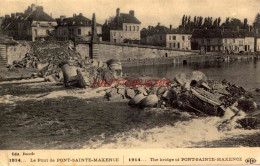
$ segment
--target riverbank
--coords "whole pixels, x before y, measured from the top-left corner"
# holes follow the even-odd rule
[[[194,63],[216,61],[231,61],[242,60],[246,61],[255,60],[259,60],[260,58],[260,54],[239,55],[229,55],[225,54],[209,53],[210,54],[198,55],[186,55],[170,57],[151,58],[143,59],[134,59],[122,60],[121,62],[123,66],[132,66],[149,65],[168,64],[181,64],[185,65],[190,63]]]
[[[40,71],[36,68],[11,68],[13,69],[5,68],[0,68],[0,81],[5,81],[18,80],[31,78],[31,77],[34,73],[38,73]]]

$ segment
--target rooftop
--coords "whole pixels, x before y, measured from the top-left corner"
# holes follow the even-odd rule
[[[43,7],[41,6],[37,6],[35,10],[34,10],[29,14],[25,17],[25,20],[27,20],[31,22],[34,21],[44,21],[51,22],[55,22],[55,20],[53,18],[43,11]]]
[[[84,16],[80,13],[79,15],[74,14],[73,17],[71,17],[65,18],[61,20],[62,19],[57,19],[59,26],[91,26],[92,24],[92,20],[89,19]],[[96,24],[97,26],[101,26],[101,24],[97,23]]]
[[[141,24],[141,22],[134,16],[130,14],[124,13],[120,13],[119,22],[124,23],[128,23]]]
[[[165,26],[159,24],[161,23],[158,23],[158,25],[154,27],[153,26],[149,26],[146,30],[146,28],[142,29],[141,35],[143,36],[147,35],[145,36],[156,34],[191,34],[190,32],[179,30],[181,29],[174,29],[168,28]]]
[[[255,35],[255,33],[253,32],[251,32],[246,29],[241,29],[238,31],[228,30],[224,30],[224,31],[220,29],[198,29],[193,31],[192,36],[194,38],[239,38],[250,37],[254,37]]]
[[[109,23],[106,23],[102,26],[106,26],[113,30],[122,30],[123,28],[123,23],[142,24],[141,23],[136,17],[135,18],[134,11],[132,10],[130,10],[129,13],[120,13],[120,9],[118,8],[116,11],[116,15],[115,17],[111,19]]]

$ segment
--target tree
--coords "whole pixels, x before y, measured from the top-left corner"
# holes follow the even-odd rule
[[[215,19],[213,23],[212,29],[217,29],[218,27],[218,19]]]
[[[260,27],[260,13],[258,13],[254,21],[253,26],[255,29],[259,29]]]
[[[220,27],[221,19],[219,16],[217,23],[218,29]]]

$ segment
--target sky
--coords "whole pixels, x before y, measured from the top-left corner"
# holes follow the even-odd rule
[[[214,18],[221,17],[223,22],[226,17],[233,17],[241,19],[248,18],[248,23],[252,24],[257,13],[260,12],[260,0],[0,0],[0,16],[14,12],[22,12],[32,3],[43,6],[45,12],[49,14],[52,13],[52,17],[57,18],[63,15],[70,17],[75,13],[77,14],[81,13],[85,16],[91,19],[94,12],[98,23],[102,24],[111,16],[115,16],[117,8],[120,8],[120,13],[128,13],[130,9],[135,11],[135,16],[142,22],[142,26],[146,28],[149,24],[154,26],[159,23],[168,27],[171,23],[175,27],[181,24],[181,19],[184,14],[189,15],[193,18],[195,16],[201,16],[205,17],[210,16]]]

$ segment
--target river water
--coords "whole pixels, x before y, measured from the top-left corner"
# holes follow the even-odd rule
[[[197,117],[186,112],[181,112],[177,110],[164,111],[159,109],[149,109],[141,111],[136,108],[131,108],[127,105],[127,101],[113,102],[108,102],[101,98],[102,94],[98,93],[92,89],[65,89],[63,85],[43,82],[39,83],[22,83],[18,81],[0,83],[0,122],[0,149],[77,149],[100,148],[164,148],[207,147],[260,147],[260,134],[259,130],[248,130],[236,128],[237,124],[233,124],[233,128],[225,130],[218,130],[217,127],[222,118],[216,117]],[[195,69],[203,72],[207,75],[209,79],[226,80],[249,89],[256,88],[260,88],[260,61],[236,61],[227,63],[221,62],[209,62],[184,65],[166,65],[146,66],[124,67],[123,72],[130,77],[140,77],[144,76],[171,79],[177,72],[183,72],[188,74]]]

